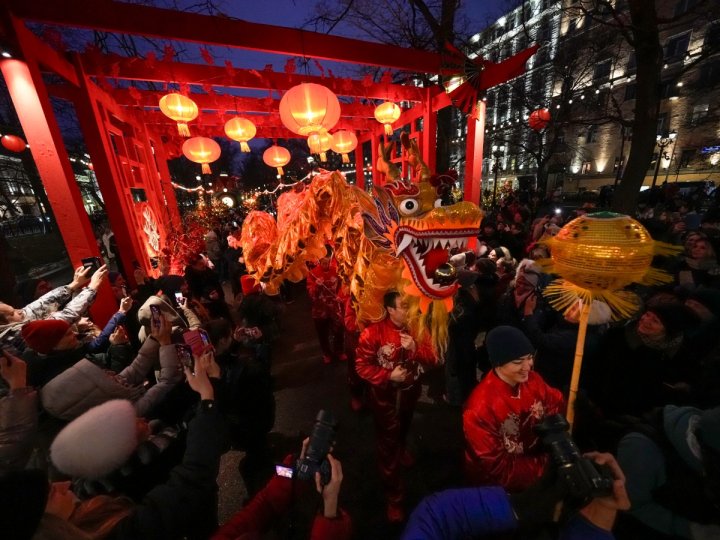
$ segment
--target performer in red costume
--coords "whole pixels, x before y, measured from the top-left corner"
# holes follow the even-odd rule
[[[351,398],[351,407],[353,411],[357,412],[361,410],[365,407],[366,396],[368,383],[359,376],[355,368],[356,358],[356,352],[360,333],[357,322],[355,311],[352,304],[352,295],[347,287],[342,287],[340,296],[343,307],[344,343],[344,352],[347,358],[348,364],[348,382]]]
[[[341,285],[341,280],[337,272],[337,265],[328,255],[320,260],[319,265],[312,269],[307,278],[307,288],[312,304],[311,313],[317,332],[323,356],[323,361],[326,365],[337,359],[345,359],[346,355],[342,352],[343,338],[343,308],[339,296]]]
[[[533,371],[534,349],[528,338],[519,329],[509,326],[499,326],[490,331],[486,338],[486,347],[493,368],[473,391],[467,402],[463,416],[463,424],[466,442],[465,462],[467,476],[473,485],[500,485],[510,492],[522,492],[542,476],[548,457],[533,429],[546,416],[564,411],[564,402],[561,392],[547,385],[539,374]]]
[[[435,365],[437,361],[428,336],[419,343],[411,336],[407,328],[408,318],[408,307],[398,292],[392,291],[385,295],[384,304],[387,314],[385,319],[368,327],[361,333],[357,347],[356,364],[357,374],[370,383],[369,400],[374,417],[378,449],[379,467],[387,498],[387,517],[390,522],[399,522],[404,520],[403,500],[405,491],[400,472],[401,465],[411,465],[412,458],[405,448],[405,442],[416,403],[422,389],[417,380],[425,365]]]

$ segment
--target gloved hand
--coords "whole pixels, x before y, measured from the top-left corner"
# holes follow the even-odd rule
[[[521,529],[536,529],[540,526],[557,521],[558,514],[557,509],[567,494],[567,490],[560,480],[554,465],[549,462],[542,477],[525,491],[521,493],[509,495],[510,500]]]

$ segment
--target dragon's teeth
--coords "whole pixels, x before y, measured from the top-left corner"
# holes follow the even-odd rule
[[[409,246],[412,244],[412,240],[413,240],[412,236],[406,234],[398,246],[396,250],[396,254],[399,255]]]

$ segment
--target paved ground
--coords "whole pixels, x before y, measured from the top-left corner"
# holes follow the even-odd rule
[[[271,437],[275,458],[279,460],[288,453],[299,449],[302,438],[309,433],[318,410],[325,408],[331,410],[339,420],[339,432],[335,454],[343,463],[344,477],[341,495],[341,505],[352,517],[356,539],[398,539],[402,527],[390,526],[385,520],[384,500],[376,466],[373,422],[369,413],[354,413],[350,408],[346,380],[347,367],[345,363],[323,365],[310,314],[309,300],[299,284],[294,290],[295,302],[285,307],[282,332],[274,348],[273,371],[275,379],[277,408],[276,422]],[[462,435],[460,411],[427,399],[427,385],[416,411],[408,443],[416,457],[416,465],[406,473],[408,488],[407,509],[411,510],[422,497],[437,490],[461,485]],[[219,481],[221,488],[220,516],[221,522],[242,506],[245,490],[237,470],[240,453],[232,452],[225,456]],[[302,494],[296,513],[300,533],[294,538],[308,538],[305,532],[319,498],[309,491]]]

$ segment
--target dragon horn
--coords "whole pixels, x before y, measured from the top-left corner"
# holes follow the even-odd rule
[[[402,132],[400,136],[402,144],[408,153],[408,161],[413,170],[416,174],[420,182],[426,181],[431,177],[431,173],[428,167],[422,159],[416,140],[410,138],[407,132]]]
[[[401,175],[400,171],[397,167],[391,160],[391,156],[394,148],[395,142],[393,141],[386,145],[381,142],[379,144],[379,149],[376,167],[378,171],[386,175],[386,178],[391,181],[399,180]]]

